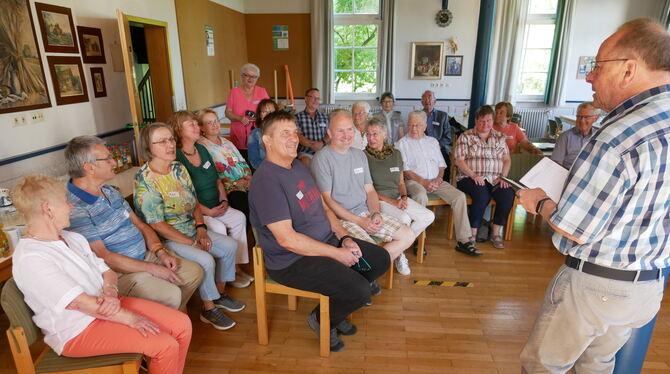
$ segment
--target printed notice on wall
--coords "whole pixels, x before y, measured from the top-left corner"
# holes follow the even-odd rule
[[[205,25],[206,44],[207,52],[207,56],[213,56],[215,55],[214,42],[214,37],[213,26]]]
[[[287,25],[279,25],[277,26],[273,26],[272,34],[273,44],[273,50],[289,50],[289,33]]]

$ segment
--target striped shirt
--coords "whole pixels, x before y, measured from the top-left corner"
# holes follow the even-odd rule
[[[601,129],[592,137],[579,154],[570,171],[563,193],[556,210],[550,218],[557,227],[586,243],[580,245],[559,234],[553,236],[554,245],[562,253],[607,267],[630,270],[648,270],[670,266],[670,164],[670,84],[647,90],[623,102],[603,119]]]
[[[328,119],[325,114],[317,110],[314,120],[306,110],[304,110],[296,115],[297,124],[302,135],[308,139],[314,141],[321,141],[326,136],[326,132],[328,125]],[[298,152],[303,153],[314,154],[314,151],[310,148],[299,144]]]
[[[107,250],[139,260],[144,260],[146,249],[145,243],[140,231],[132,222],[129,215],[131,209],[129,205],[117,190],[105,184],[102,188],[103,197],[92,195],[69,182],[67,186],[68,192],[68,199],[74,207],[70,214],[70,227],[66,229],[85,236],[89,243],[102,240]]]
[[[495,130],[491,130],[490,134],[486,142],[481,139],[474,129],[469,129],[459,136],[457,142],[454,157],[464,159],[466,164],[472,172],[492,183],[501,175],[505,156],[509,155],[509,151],[506,144],[506,139],[505,135]],[[457,181],[469,177],[459,170]]]

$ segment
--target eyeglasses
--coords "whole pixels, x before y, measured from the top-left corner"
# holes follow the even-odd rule
[[[358,262],[357,263],[353,265],[354,270],[365,272],[371,270],[371,265],[362,257],[360,257]]]
[[[172,144],[176,143],[176,139],[173,137],[171,137],[169,138],[154,142],[151,143],[154,144],[159,144],[163,146],[167,146],[168,144]]]
[[[113,157],[109,156],[105,158],[96,158],[95,161],[112,161],[113,159]]]
[[[354,116],[363,115],[367,114],[367,112],[366,112],[354,112],[352,113]]]
[[[212,121],[207,121],[203,123],[206,125],[212,125],[217,124],[220,122],[217,120],[210,120]]]
[[[314,99],[319,100],[320,100],[320,96],[307,95],[306,98]]]
[[[578,115],[577,114],[576,119],[585,119],[593,117],[598,117],[598,115],[596,114],[592,115]]]
[[[245,73],[244,72],[241,76],[246,79],[256,79],[259,77],[256,75],[249,75]]]
[[[380,102],[382,103],[380,104],[385,104],[394,103],[394,101],[392,100],[384,100]]]
[[[601,63],[619,61],[626,61],[630,59],[628,58],[620,58],[618,59],[613,59],[599,60],[595,60],[591,62],[591,71],[594,71],[600,67],[597,64]]]

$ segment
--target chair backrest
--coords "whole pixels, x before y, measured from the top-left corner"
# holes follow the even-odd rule
[[[252,226],[252,232],[255,240],[255,244],[253,248],[254,274],[257,279],[265,279],[265,270],[263,252],[260,246],[259,235],[255,227]]]
[[[546,135],[549,138],[554,138],[556,135],[558,129],[558,125],[556,121],[549,118],[548,123]]]
[[[33,344],[37,340],[39,331],[32,319],[34,314],[33,312],[24,301],[24,296],[17,286],[13,278],[10,278],[4,285],[0,298],[0,303],[5,312],[8,316],[11,328],[22,327],[29,345]]]
[[[510,179],[517,181],[522,177],[545,156],[541,155],[527,153],[520,153],[516,154],[510,154],[511,162],[510,169],[508,175]]]

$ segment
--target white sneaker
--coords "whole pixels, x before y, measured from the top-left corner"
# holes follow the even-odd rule
[[[410,275],[411,271],[409,265],[408,260],[404,254],[403,252],[395,261],[395,265],[397,270],[401,275],[406,275],[404,276]]]

